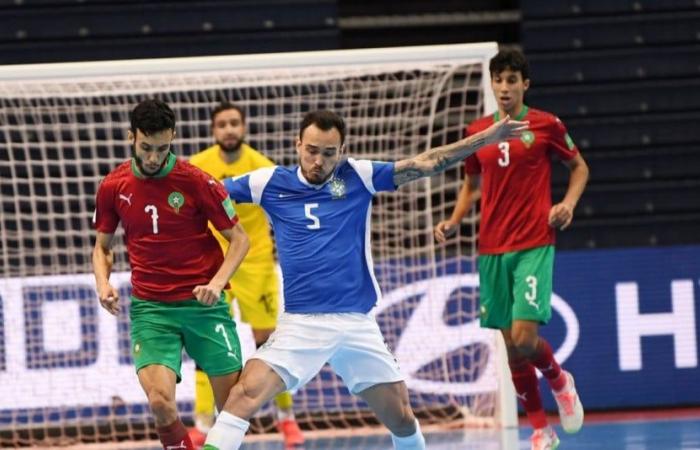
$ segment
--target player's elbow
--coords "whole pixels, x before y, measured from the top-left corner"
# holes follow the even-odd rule
[[[249,237],[246,235],[245,234],[243,238],[244,240],[243,246],[245,247],[245,253],[247,254],[250,248],[251,243]]]
[[[585,161],[586,160],[581,159],[581,164],[580,164],[582,176],[586,183],[589,179],[590,175],[590,171],[589,167]]]
[[[97,261],[108,260],[108,262],[111,258],[111,249],[108,247],[106,247],[98,241],[95,244],[92,254],[93,261]]]
[[[235,233],[234,240],[235,240],[236,248],[239,248],[246,255],[250,248],[250,239],[247,234],[243,230],[239,230],[239,232]]]
[[[588,180],[590,169],[589,171],[589,167],[584,158],[578,155],[568,163],[569,169],[572,173],[580,174],[581,178]]]

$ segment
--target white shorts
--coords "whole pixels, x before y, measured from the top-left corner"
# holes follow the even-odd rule
[[[263,360],[282,378],[288,390],[296,391],[310,381],[321,369],[327,361],[333,369],[343,380],[350,391],[356,394],[376,384],[403,381],[397,361],[387,346],[376,321],[372,314],[350,313],[301,314],[284,313],[280,316],[276,329],[267,342],[250,358]]]

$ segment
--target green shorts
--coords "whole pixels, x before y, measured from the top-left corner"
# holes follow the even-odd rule
[[[510,328],[513,320],[526,320],[545,324],[551,319],[551,302],[554,249],[552,245],[495,255],[481,255],[478,259],[480,283],[480,321],[482,327],[498,329]]]
[[[241,370],[242,366],[241,349],[235,325],[231,317],[229,306],[223,299],[223,295],[217,304],[210,306],[203,305],[194,299],[173,303],[142,300],[131,296],[130,312],[132,353],[136,371],[148,365],[159,364],[170,368],[176,373],[177,381],[182,380],[180,371],[183,347],[201,369],[210,376],[221,376]]]

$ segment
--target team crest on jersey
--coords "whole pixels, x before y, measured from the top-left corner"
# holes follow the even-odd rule
[[[184,195],[179,192],[175,191],[168,196],[168,204],[174,209],[176,213],[179,213],[180,208],[184,205],[185,201]]]
[[[345,197],[346,193],[346,187],[345,182],[341,179],[337,178],[333,178],[329,183],[329,189],[331,193],[333,199],[341,199]]]
[[[533,132],[528,130],[525,130],[521,135],[521,141],[525,144],[526,148],[528,148],[533,144],[535,140],[535,136]]]

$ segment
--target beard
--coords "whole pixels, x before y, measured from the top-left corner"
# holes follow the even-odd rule
[[[302,167],[300,160],[299,163],[301,170],[302,174],[306,180],[312,184],[318,185],[324,183],[336,175],[336,172],[339,167],[344,164],[347,158],[341,153],[341,155],[339,159],[334,166],[329,172],[324,175],[322,170],[320,171],[307,170]]]
[[[334,173],[334,169],[323,175],[323,171],[305,170],[302,167],[302,174],[310,184],[318,185],[322,184],[332,177]]]
[[[227,145],[220,141],[215,142],[224,152],[228,154],[237,153],[240,149],[243,143],[243,139],[241,138],[236,141],[232,144],[231,145]]]
[[[142,160],[138,156],[136,152],[135,148],[132,144],[132,157],[142,175],[149,177],[156,176],[168,161],[168,157],[165,158],[161,164],[155,171],[151,172],[147,171],[143,164]]]

